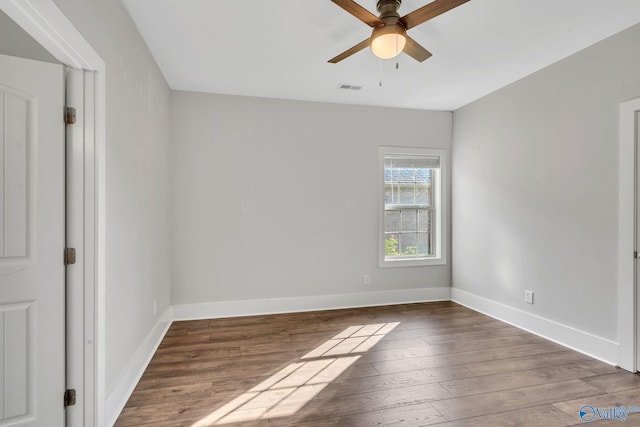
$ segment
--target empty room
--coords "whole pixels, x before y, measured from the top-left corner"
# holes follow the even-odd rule
[[[0,203],[0,425],[37,427],[214,426],[515,426],[640,425],[640,297],[636,275],[639,221],[640,3],[635,0],[346,0],[221,2],[214,0],[0,0],[0,87],[2,91]]]

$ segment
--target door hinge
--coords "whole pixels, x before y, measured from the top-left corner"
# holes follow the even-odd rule
[[[634,251],[634,259],[638,259],[638,251]]]
[[[65,248],[64,253],[64,265],[70,265],[75,264],[76,260],[76,253],[75,248]]]
[[[76,122],[76,109],[72,107],[65,107],[64,119],[64,123],[67,125],[75,124]]]
[[[64,394],[64,407],[74,406],[76,403],[76,390],[74,389],[67,389]]]

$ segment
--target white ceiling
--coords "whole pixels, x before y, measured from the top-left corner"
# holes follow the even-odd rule
[[[370,28],[328,0],[255,0],[251,1],[195,0],[122,0],[128,10],[172,89],[300,100],[438,110],[454,110],[611,35],[640,22],[640,0],[472,0],[409,31],[409,35],[434,54],[421,64],[404,54],[395,59],[379,61],[368,48],[337,64],[328,64],[327,60],[370,36]],[[404,15],[430,2],[430,0],[403,0],[399,14]],[[376,15],[375,0],[359,0],[360,4]],[[360,91],[336,89],[340,83],[364,86]]]

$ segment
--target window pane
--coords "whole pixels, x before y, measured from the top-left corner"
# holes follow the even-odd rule
[[[415,203],[414,188],[413,184],[404,184],[400,186],[399,204],[414,205]]]
[[[416,191],[416,205],[431,205],[431,184],[418,184]]]
[[[399,204],[399,197],[400,189],[398,183],[385,183],[385,204]]]
[[[401,255],[411,256],[417,254],[417,235],[414,233],[410,233],[406,234],[401,234],[399,238]]]
[[[397,167],[389,165],[385,168],[385,204],[426,205],[431,204],[433,169],[425,168]]]
[[[385,211],[385,232],[400,232],[400,227],[401,215],[400,211]]]
[[[430,231],[431,229],[431,217],[432,211],[427,209],[421,209],[418,213],[418,225],[417,227],[418,231]]]
[[[419,255],[433,255],[431,241],[431,233],[418,233],[417,242],[417,250]]]
[[[395,234],[385,234],[385,257],[395,256],[399,256],[399,245],[398,236]]]
[[[433,169],[423,168],[417,168],[416,171],[416,182],[425,184],[431,182],[432,170]]]
[[[413,231],[417,231],[417,214],[418,210],[414,209],[402,209],[402,232]]]

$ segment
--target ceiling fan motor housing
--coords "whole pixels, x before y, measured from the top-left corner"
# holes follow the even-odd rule
[[[384,35],[391,34],[395,34],[406,35],[406,31],[402,24],[394,20],[391,20],[387,18],[387,20],[383,19],[384,25],[378,26],[373,29],[371,38],[372,40]]]
[[[395,34],[406,35],[406,30],[400,20],[400,16],[398,10],[401,4],[401,0],[379,0],[377,3],[377,9],[380,14],[379,17],[383,24],[373,28],[372,40],[380,36],[388,34]]]
[[[380,13],[380,20],[388,17],[400,18],[398,11],[401,4],[401,0],[379,0],[376,7],[378,12]]]
[[[373,28],[371,38],[371,47],[377,57],[384,58],[390,58],[394,57],[401,52],[404,48],[406,40],[406,30],[400,21],[400,17],[398,10],[401,4],[401,0],[379,0],[377,4],[377,9],[380,14],[379,18],[383,23]]]

